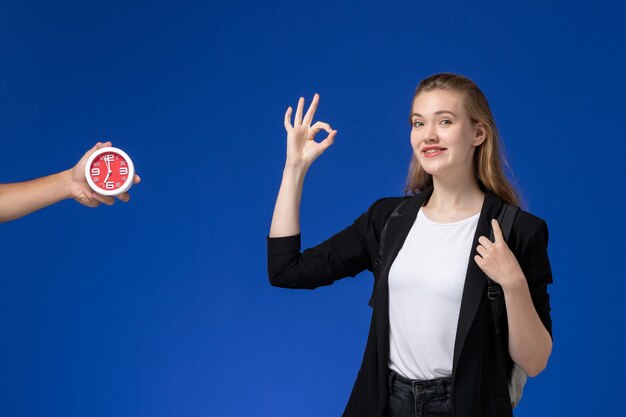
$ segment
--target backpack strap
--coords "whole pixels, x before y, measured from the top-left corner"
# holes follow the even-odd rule
[[[373,268],[376,274],[377,274],[381,263],[383,252],[385,240],[386,232],[389,221],[390,218],[398,216],[400,208],[411,198],[407,197],[400,201],[396,206],[391,214],[387,219],[383,227],[380,238],[379,243],[379,247],[377,255],[373,262]],[[373,307],[375,288],[376,283],[375,282],[373,291],[368,304],[371,307]]]
[[[504,319],[505,309],[503,303],[501,286],[488,277],[487,276],[488,285],[487,294],[490,302],[496,333],[500,335]],[[502,231],[503,237],[506,243],[508,241],[514,220],[519,210],[519,207],[508,204],[504,202],[497,217],[498,223]],[[490,240],[494,241],[493,227],[490,232]]]

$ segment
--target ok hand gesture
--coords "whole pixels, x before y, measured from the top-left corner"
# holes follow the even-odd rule
[[[297,107],[293,125],[291,123],[292,107],[288,107],[284,120],[284,125],[287,132],[287,157],[286,164],[292,166],[297,166],[306,169],[333,143],[337,131],[332,129],[328,123],[319,121],[311,125],[319,100],[319,95],[316,93],[309,108],[303,118],[304,98],[300,97]],[[316,142],[314,138],[322,129],[329,133],[327,137],[320,142]]]

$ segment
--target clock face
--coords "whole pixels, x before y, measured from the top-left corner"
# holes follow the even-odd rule
[[[90,186],[94,191],[104,195],[116,195],[124,192],[128,190],[132,184],[134,176],[134,166],[128,155],[119,149],[111,147],[107,147],[94,152],[87,162],[85,175]]]

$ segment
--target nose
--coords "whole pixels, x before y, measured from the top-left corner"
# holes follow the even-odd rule
[[[436,126],[432,124],[428,124],[430,125],[425,129],[424,134],[424,141],[428,143],[433,142],[438,140],[438,137],[436,131]]]
[[[438,141],[438,137],[436,133],[433,131],[429,131],[428,133],[427,131],[424,137],[424,142],[430,143]]]

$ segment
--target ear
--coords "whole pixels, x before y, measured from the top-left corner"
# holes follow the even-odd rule
[[[474,138],[472,142],[472,145],[477,146],[481,145],[486,139],[486,130],[484,124],[481,122],[479,122],[475,125],[474,130]]]

